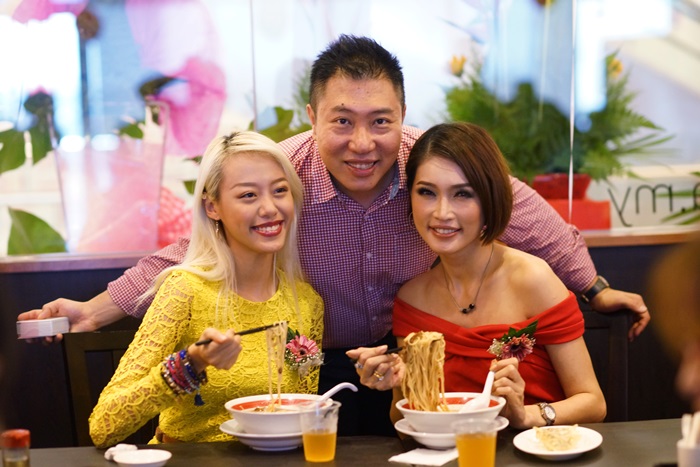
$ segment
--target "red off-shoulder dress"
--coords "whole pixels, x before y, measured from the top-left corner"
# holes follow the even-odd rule
[[[396,298],[393,311],[393,333],[398,337],[406,337],[410,332],[423,331],[434,331],[443,333],[446,342],[444,371],[446,392],[480,392],[494,356],[487,351],[494,339],[500,339],[510,328],[521,329],[538,320],[533,353],[527,356],[519,365],[519,371],[525,381],[525,404],[532,404],[543,401],[550,402],[562,400],[565,396],[546,349],[547,345],[569,342],[583,335],[584,329],[584,321],[575,296],[571,291],[569,296],[558,304],[525,321],[507,324],[492,324],[471,328],[465,328],[432,315],[413,307],[400,299]]]

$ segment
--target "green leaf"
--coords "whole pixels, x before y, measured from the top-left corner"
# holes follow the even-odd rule
[[[526,327],[519,330],[514,329],[516,328],[509,327],[508,332],[501,337],[500,341],[505,343],[510,339],[514,337],[519,337],[526,334],[531,337],[533,336],[536,331],[538,320],[536,320]]]
[[[61,235],[43,220],[25,211],[9,208],[10,217],[12,222],[10,232],[7,251],[9,255],[18,255],[47,253],[66,252],[65,242]]]
[[[292,340],[297,337],[299,337],[299,333],[290,327],[288,327],[287,333],[287,337],[286,342],[290,342]]]
[[[180,79],[166,76],[159,76],[145,82],[139,87],[139,91],[140,95],[144,98],[151,96],[157,95],[161,90],[171,82],[174,80],[182,81]]]
[[[693,224],[699,221],[700,221],[700,214],[699,214],[685,220],[680,223],[680,225],[688,225]]]
[[[50,132],[47,118],[39,118],[36,125],[35,125],[28,130],[32,145],[32,156],[33,164],[36,164],[44,158],[53,148],[52,146]]]
[[[687,225],[700,221],[700,206],[695,206],[689,209],[674,213],[662,218],[662,222],[679,221],[676,225]]]
[[[136,139],[143,139],[144,135],[141,125],[145,122],[142,121],[138,121],[133,123],[127,124],[123,126],[118,129],[118,136],[127,136]]]
[[[277,119],[276,123],[268,128],[257,130],[262,134],[277,142],[282,141],[292,136],[311,129],[310,124],[302,123],[297,126],[293,126],[293,124],[295,113],[293,110],[285,109],[279,106],[275,106],[274,109]],[[248,129],[252,131],[255,122],[250,122]]]
[[[195,187],[196,181],[196,180],[186,180],[188,181],[183,181],[183,183],[187,191],[191,196],[192,194],[193,196]]]
[[[24,163],[26,159],[25,152],[25,145],[23,133],[14,129],[10,129],[5,131],[0,132],[0,174],[21,167]]]

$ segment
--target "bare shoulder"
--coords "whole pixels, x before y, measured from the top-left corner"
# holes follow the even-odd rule
[[[426,293],[432,280],[434,271],[432,269],[417,276],[405,283],[398,291],[396,296],[403,301],[415,307],[420,308],[423,300],[428,294]]]
[[[515,249],[507,248],[504,254],[504,262],[507,266],[511,286],[521,298],[529,300],[535,308],[541,311],[549,308],[559,303],[567,297],[569,293],[566,287],[549,266],[543,259]]]

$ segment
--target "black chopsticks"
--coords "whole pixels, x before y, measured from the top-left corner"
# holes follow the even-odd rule
[[[391,348],[386,351],[385,354],[389,354],[398,353],[402,351],[403,349],[402,345],[397,347]]]
[[[245,335],[260,332],[268,329],[273,327],[281,325],[285,323],[285,321],[280,321],[282,322],[277,322],[270,324],[257,327],[245,330],[234,334],[242,336]],[[206,345],[212,342],[212,339],[207,339],[196,342],[195,345],[199,346],[202,345]]]
[[[397,347],[391,348],[386,351],[384,355],[389,354],[398,353],[402,351],[403,349],[402,345]],[[350,359],[353,364],[357,362],[357,359]]]

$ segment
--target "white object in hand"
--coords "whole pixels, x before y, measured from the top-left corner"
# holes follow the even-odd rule
[[[478,396],[468,401],[461,407],[460,412],[467,412],[480,409],[485,408],[489,406],[491,391],[495,375],[494,371],[489,371],[486,380],[482,393]]]
[[[70,324],[67,317],[55,317],[57,318],[40,319],[17,321],[17,330],[18,338],[23,339],[54,336],[60,334],[69,332]]]

